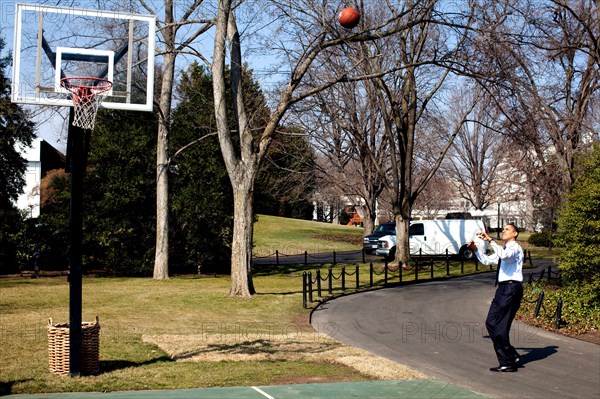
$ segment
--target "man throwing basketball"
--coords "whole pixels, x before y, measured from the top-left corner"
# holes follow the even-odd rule
[[[505,243],[504,247],[498,246],[486,232],[477,233],[478,238],[489,242],[494,254],[488,256],[480,251],[472,240],[468,246],[474,250],[479,261],[485,265],[498,264],[497,279],[498,287],[488,313],[486,321],[486,326],[493,343],[500,366],[489,369],[496,372],[512,372],[517,371],[517,365],[520,360],[520,356],[510,342],[509,336],[511,325],[519,308],[523,294],[522,282],[523,278],[522,270],[524,258],[523,250],[516,240],[519,234],[518,228],[512,224],[507,224],[502,230],[502,238]]]

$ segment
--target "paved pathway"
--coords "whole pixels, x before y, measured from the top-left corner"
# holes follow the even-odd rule
[[[512,343],[522,355],[523,366],[515,373],[492,373],[489,368],[497,365],[491,342],[485,329],[484,320],[494,292],[493,280],[494,272],[442,281],[390,288],[341,297],[325,303],[316,309],[311,317],[315,330],[327,332],[336,339],[406,365],[431,376],[491,397],[528,398],[600,398],[600,346],[544,331],[518,322],[513,323]],[[541,267],[547,268],[547,263],[533,262]]]

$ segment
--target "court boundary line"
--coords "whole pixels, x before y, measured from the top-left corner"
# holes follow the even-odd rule
[[[268,394],[259,388],[255,386],[252,386],[252,390],[253,389],[264,396],[268,399],[275,399],[274,397]]]

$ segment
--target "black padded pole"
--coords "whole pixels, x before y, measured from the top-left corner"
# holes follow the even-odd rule
[[[84,129],[72,125],[75,110],[71,107],[69,121],[68,141],[70,145],[68,149],[70,161],[71,183],[70,216],[69,255],[69,270],[70,304],[69,308],[70,342],[70,377],[80,377],[82,369],[82,241],[83,219],[82,215],[83,197],[83,186],[86,157],[85,133]]]

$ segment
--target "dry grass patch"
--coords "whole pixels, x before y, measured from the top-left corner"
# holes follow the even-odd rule
[[[427,378],[426,376],[398,363],[372,354],[364,350],[348,346],[323,334],[317,333],[298,332],[291,334],[209,334],[187,335],[144,335],[142,338],[145,343],[153,343],[169,354],[173,360],[184,362],[215,362],[226,361],[243,362],[266,361],[306,361],[336,363],[350,367],[369,377],[385,380],[416,379]]]

